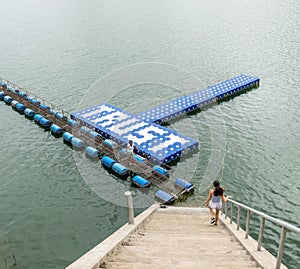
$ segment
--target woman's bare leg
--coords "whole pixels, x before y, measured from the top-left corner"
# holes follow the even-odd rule
[[[215,220],[215,222],[216,226],[218,222],[219,212],[221,210],[217,209],[216,209]]]

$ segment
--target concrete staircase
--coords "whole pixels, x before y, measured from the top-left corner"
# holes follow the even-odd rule
[[[256,263],[242,246],[236,241],[235,237],[231,236],[221,223],[215,226],[209,224],[209,215],[206,210],[194,212],[190,212],[164,209],[158,209],[145,220],[142,224],[138,226],[137,230],[124,241],[111,253],[102,261],[99,268],[126,269],[180,268],[211,269],[217,268],[222,269],[259,268]]]

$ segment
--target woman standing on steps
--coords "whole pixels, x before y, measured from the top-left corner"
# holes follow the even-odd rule
[[[220,187],[220,182],[216,180],[213,183],[214,188],[209,192],[206,202],[206,207],[208,207],[210,211],[211,221],[210,219],[210,224],[212,224],[217,225],[218,221],[219,211],[221,210],[222,206],[222,201],[226,203],[229,198],[232,198],[232,196],[229,196],[225,197],[224,194],[224,189]],[[215,210],[215,215],[214,212],[214,208]]]

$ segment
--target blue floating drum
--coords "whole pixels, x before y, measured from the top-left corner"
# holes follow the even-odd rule
[[[188,192],[189,192],[194,189],[194,185],[191,183],[181,178],[179,178],[175,180],[175,184],[179,187],[186,190]]]
[[[84,144],[83,140],[80,139],[76,137],[74,137],[71,139],[71,143],[74,149],[79,150],[83,149],[84,148]]]
[[[27,107],[24,111],[24,114],[29,117],[33,117],[35,113],[34,111],[28,108]]]
[[[90,146],[89,146],[85,148],[85,152],[88,157],[93,158],[98,158],[99,154],[99,150],[96,149]]]
[[[72,140],[74,136],[70,133],[69,132],[65,132],[63,135],[63,140],[69,143],[71,143]]]
[[[49,127],[50,127],[51,123],[51,121],[43,117],[42,117],[39,122],[41,126],[46,128]]]
[[[169,170],[166,169],[160,166],[156,165],[157,166],[153,166],[154,173],[155,172],[159,174],[163,175],[167,177],[169,177]]]
[[[144,188],[145,188],[150,186],[150,182],[142,177],[138,175],[137,175],[132,178],[132,182],[139,187]]]
[[[175,197],[172,195],[167,193],[167,192],[160,190],[158,190],[154,195],[156,199],[165,204],[170,204],[174,202],[175,201]]]
[[[112,168],[113,164],[117,162],[111,158],[107,156],[104,156],[101,161],[101,162],[104,166],[108,168]]]
[[[11,104],[12,100],[13,101],[12,97],[11,97],[7,95],[5,97],[4,95],[4,99],[3,97],[5,103],[10,104]]]
[[[124,166],[119,163],[114,163],[112,166],[112,170],[116,173],[121,176],[127,175],[128,173],[128,169]]]
[[[51,132],[54,134],[55,134],[59,135],[63,133],[63,132],[62,128],[54,124],[52,124],[50,128]]]
[[[23,112],[26,108],[25,105],[21,104],[22,103],[17,103],[16,105],[16,109],[19,111]]]
[[[37,123],[39,123],[41,118],[43,118],[43,116],[39,114],[35,114],[34,117],[34,121]]]

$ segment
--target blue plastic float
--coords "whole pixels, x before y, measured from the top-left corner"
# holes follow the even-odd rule
[[[117,162],[111,158],[107,156],[105,156],[101,159],[101,163],[108,168],[112,168],[113,164]]]
[[[63,133],[63,132],[62,128],[54,124],[52,124],[50,128],[51,132],[54,134],[55,134],[59,135]]]
[[[161,202],[165,204],[170,204],[174,202],[175,201],[175,197],[172,195],[171,195],[164,191],[160,190],[158,190],[154,195],[156,199],[157,199]]]
[[[22,103],[17,103],[16,105],[16,109],[19,111],[23,112],[26,108],[25,105],[21,104]]]
[[[142,177],[138,175],[137,175],[132,178],[132,182],[139,187],[144,188],[148,187],[149,185],[150,187],[150,182]]]
[[[121,176],[127,175],[128,173],[128,169],[124,166],[119,163],[114,163],[112,166],[112,170],[116,173]]]
[[[91,131],[86,132],[88,133],[88,135],[94,138],[100,137],[99,136],[99,134],[97,132]]]
[[[68,123],[73,126],[75,126],[77,123],[75,120],[69,119],[68,118]]]
[[[155,172],[162,175],[169,177],[169,170],[166,169],[160,166],[156,165],[157,166],[153,166],[153,168],[154,172]]]
[[[89,146],[85,148],[85,152],[88,157],[93,158],[98,158],[99,154],[99,150],[96,149],[90,146]]]
[[[115,147],[116,145],[116,143],[109,139],[106,139],[103,141],[104,145],[105,145],[109,147]]]
[[[24,111],[24,114],[29,117],[33,117],[35,113],[34,111],[28,108],[27,107]]]
[[[75,148],[76,150],[80,150],[84,148],[84,144],[83,140],[80,139],[76,137],[74,137],[71,139],[71,143],[74,149]]]
[[[181,178],[179,178],[175,180],[175,184],[180,187],[186,189],[188,192],[194,189],[194,185],[191,183]]]
[[[40,104],[40,108],[47,110],[50,110],[50,107],[44,104]]]
[[[25,98],[27,97],[27,94],[21,91],[20,92],[19,90],[18,95]]]
[[[55,115],[56,118],[61,119],[67,119],[67,117],[62,114],[58,112],[56,112]]]
[[[40,105],[40,101],[37,100],[31,97],[27,97],[27,100],[34,104],[39,105]]]
[[[41,119],[40,117],[39,123],[41,126],[46,128],[51,126],[51,121],[43,117]]]
[[[66,132],[63,134],[63,140],[66,142],[71,143],[72,139],[73,139],[74,135],[70,134],[72,133]]]
[[[39,114],[35,114],[34,117],[34,121],[37,123],[39,123],[41,118],[43,118],[43,116]]]
[[[10,104],[11,104],[12,100],[13,101],[12,97],[11,97],[7,95],[5,95],[4,98],[3,97],[5,103]]]
[[[145,158],[139,155],[136,155],[135,153],[134,158],[134,159],[138,161],[139,162],[145,162]]]

